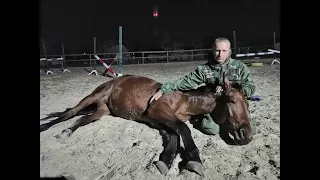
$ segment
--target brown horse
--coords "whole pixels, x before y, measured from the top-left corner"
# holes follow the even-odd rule
[[[40,180],[76,180],[73,175],[69,174],[65,174],[61,175],[57,177],[40,177]]]
[[[176,156],[181,136],[184,146],[184,150],[181,154],[183,159],[186,161],[185,168],[198,174],[203,175],[202,164],[198,149],[195,144],[191,135],[191,131],[185,123],[186,121],[190,120],[191,116],[210,113],[215,122],[220,125],[221,131],[228,140],[238,145],[244,145],[249,143],[252,139],[252,135],[251,128],[248,116],[248,105],[247,101],[240,91],[231,87],[230,83],[225,77],[224,91],[221,93],[200,93],[196,91],[192,91],[184,93],[177,91],[171,93],[165,94],[158,99],[149,104],[149,100],[157,91],[160,88],[161,84],[149,78],[131,75],[126,75],[106,82],[99,86],[89,95],[84,98],[73,108],[69,108],[64,112],[56,112],[41,120],[48,119],[54,117],[58,118],[40,126],[40,132],[41,132],[60,122],[65,121],[78,115],[84,115],[71,126],[63,131],[56,138],[63,140],[71,135],[76,129],[89,123],[98,120],[104,115],[111,115],[120,117],[131,120],[148,123],[153,127],[159,129],[161,133],[165,138],[166,144],[156,165],[159,170],[162,174],[166,174]],[[232,134],[235,140],[231,139],[227,133]]]

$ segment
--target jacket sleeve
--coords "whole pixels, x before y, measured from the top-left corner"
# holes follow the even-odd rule
[[[160,90],[159,91],[163,93],[168,93],[177,90],[187,90],[192,89],[197,87],[203,83],[205,83],[206,77],[206,76],[203,70],[203,66],[198,66],[197,69],[196,69],[188,74],[176,80],[167,82],[162,85]]]
[[[248,97],[252,96],[255,92],[256,88],[253,81],[251,77],[251,73],[248,67],[244,64],[241,66],[240,81],[236,82],[240,87],[240,91],[246,96]]]

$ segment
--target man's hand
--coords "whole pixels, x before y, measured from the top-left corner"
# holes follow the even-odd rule
[[[216,93],[219,93],[223,91],[223,88],[221,86],[217,86],[216,89]]]
[[[162,95],[163,93],[159,91],[155,94],[154,94],[149,103],[149,104],[154,100],[155,100],[159,99]]]

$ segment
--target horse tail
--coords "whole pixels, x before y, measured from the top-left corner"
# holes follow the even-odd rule
[[[92,93],[81,100],[75,107],[71,108],[67,108],[66,111],[62,112],[55,112],[50,114],[46,117],[41,119],[42,120],[46,120],[54,117],[58,118],[50,121],[50,122],[43,124],[40,125],[40,132],[42,132],[46,130],[55,124],[68,120],[78,115],[86,115],[94,112],[98,109],[97,108],[96,100],[99,100],[102,96],[106,102],[112,91],[114,85],[117,81],[117,80],[121,78],[117,78],[106,82],[96,88]]]

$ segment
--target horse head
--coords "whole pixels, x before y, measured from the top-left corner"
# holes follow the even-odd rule
[[[217,104],[215,108],[211,114],[212,118],[216,121],[216,123],[220,125],[220,128],[226,132],[230,133],[234,138],[234,142],[238,145],[246,145],[252,140],[253,136],[252,129],[250,124],[248,108],[249,105],[244,95],[237,89],[232,87],[230,82],[225,76],[224,79],[223,90],[219,98],[217,98]]]

